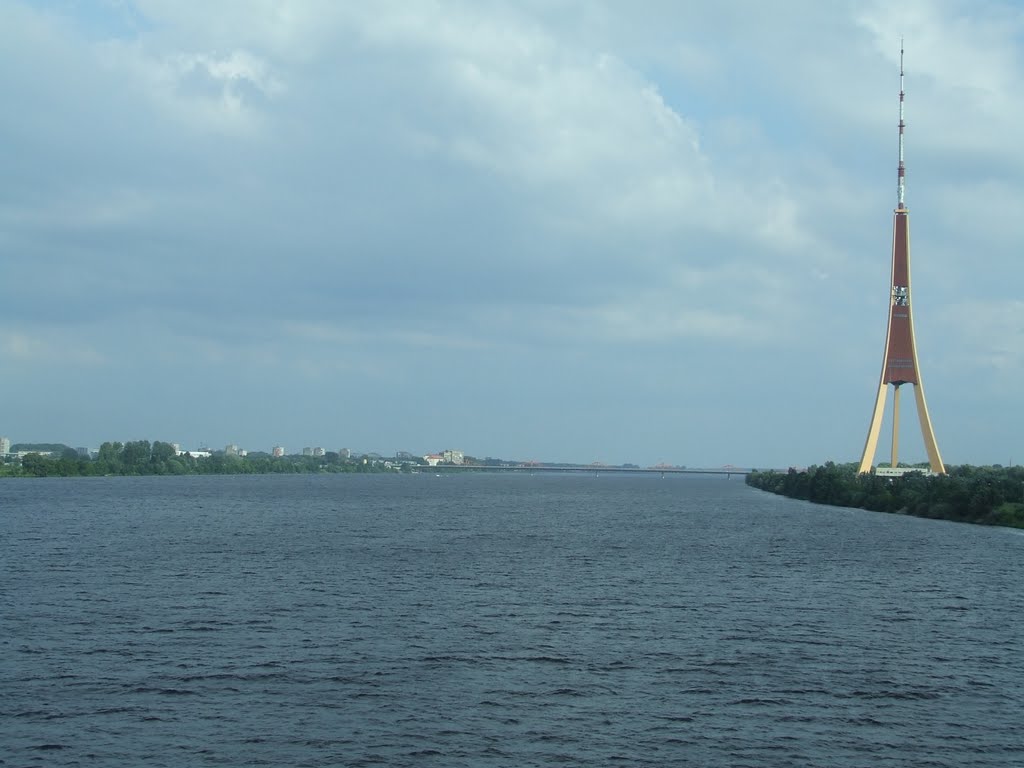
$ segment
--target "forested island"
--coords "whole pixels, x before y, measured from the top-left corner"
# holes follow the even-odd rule
[[[927,475],[927,467],[897,478],[857,473],[858,465],[827,462],[822,466],[813,466],[805,470],[773,471],[755,471],[747,476],[746,482],[756,488],[788,497],[825,504],[953,521],[1024,528],[1024,467],[979,466],[948,466],[946,475]]]
[[[0,463],[0,476],[55,477],[126,475],[251,474],[334,472],[378,472],[411,471],[419,465],[415,460],[388,460],[378,457],[346,458],[335,452],[327,452],[320,456],[297,455],[275,456],[265,453],[249,453],[244,456],[218,451],[208,456],[196,457],[188,453],[178,453],[172,444],[159,441],[138,440],[126,442],[104,442],[95,457],[83,455],[68,446],[56,444],[41,444],[30,446],[38,451],[22,456],[20,461]],[[24,450],[26,446],[14,446]]]

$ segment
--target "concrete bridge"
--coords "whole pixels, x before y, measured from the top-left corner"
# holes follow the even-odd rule
[[[752,469],[727,466],[719,468],[634,467],[595,465],[538,465],[526,463],[527,464],[473,465],[439,464],[435,466],[422,468],[421,471],[456,472],[460,471],[497,472],[561,473],[618,474],[648,474],[673,475],[695,474],[710,475],[724,475],[728,477],[735,475],[744,476],[753,471]]]

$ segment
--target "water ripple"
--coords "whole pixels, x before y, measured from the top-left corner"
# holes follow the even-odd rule
[[[1024,699],[1023,537],[998,530],[822,507],[767,496],[722,478],[445,477],[422,476],[306,477],[275,478],[118,478],[11,482],[0,553],[0,645],[2,652],[0,766],[359,765],[414,766],[783,766],[998,768],[1024,763],[1024,741],[1017,721]]]

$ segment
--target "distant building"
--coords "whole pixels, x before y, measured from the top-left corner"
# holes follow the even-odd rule
[[[912,467],[900,467],[882,466],[880,465],[875,468],[875,475],[879,477],[901,477],[910,473],[917,472],[927,476],[935,476],[938,474],[931,471],[930,468]]]
[[[4,456],[10,453],[11,449],[11,443],[10,439],[6,437],[0,436],[0,456]]]
[[[225,447],[224,452],[226,456],[238,456],[240,453],[239,447],[235,444],[230,444]]]
[[[346,459],[351,459],[352,455],[351,449],[347,448],[343,448],[338,450],[339,458]]]
[[[209,458],[212,454],[209,450],[205,449],[195,450],[181,450],[180,448],[175,451],[177,456],[189,455],[193,458]]]
[[[436,454],[430,454],[423,456],[423,458],[429,466],[437,466],[437,464],[443,461],[443,456]]]
[[[316,457],[324,457],[326,452],[324,448],[320,447],[314,447],[312,455]]]
[[[464,455],[462,451],[452,450],[445,450],[442,455],[442,459],[444,463],[447,463],[459,465],[463,464],[464,460]]]
[[[312,456],[313,454],[313,448],[311,447],[304,447],[302,451],[302,455],[305,456]]]
[[[285,449],[281,446],[274,446],[272,450],[272,457],[283,457],[285,454]]]

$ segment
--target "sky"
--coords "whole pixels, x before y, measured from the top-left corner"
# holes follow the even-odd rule
[[[990,0],[881,2],[600,0],[447,1],[199,0],[0,1],[0,279],[0,436],[97,448],[102,441],[147,439],[201,446],[425,453],[457,448],[472,456],[526,460],[783,468],[860,460],[879,378],[888,311],[892,213],[895,206],[901,36],[905,50],[907,206],[910,212],[914,318],[922,379],[942,459],[949,465],[1023,462],[1024,245],[1024,6]],[[911,396],[903,399],[900,461],[926,461]],[[888,414],[876,460],[888,461]]]

